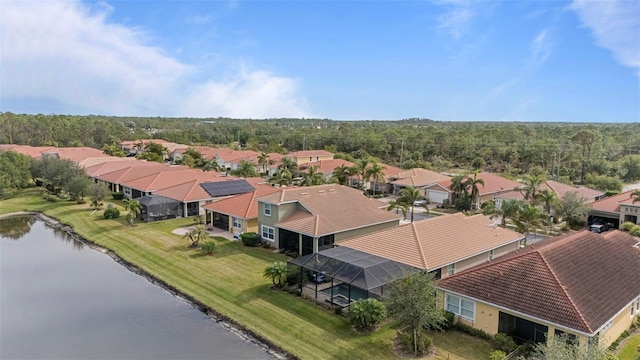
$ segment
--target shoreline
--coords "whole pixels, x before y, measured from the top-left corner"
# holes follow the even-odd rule
[[[157,278],[151,274],[135,265],[124,260],[113,251],[98,244],[78,234],[74,229],[72,225],[63,223],[57,219],[41,212],[25,211],[12,212],[14,213],[0,214],[0,220],[11,217],[26,216],[34,216],[48,226],[62,230],[69,234],[73,239],[81,242],[91,248],[107,255],[115,261],[137,275],[141,276],[151,283],[162,288],[176,298],[177,300],[186,302],[206,315],[227,330],[236,334],[246,341],[255,344],[272,357],[276,359],[298,359],[296,357],[253,331],[245,327],[234,320],[222,314],[191,296],[181,292],[169,283]]]

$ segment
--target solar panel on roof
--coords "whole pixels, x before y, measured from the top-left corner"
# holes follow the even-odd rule
[[[200,184],[203,189],[212,197],[226,196],[252,192],[255,190],[246,180],[242,179],[227,181],[211,182],[205,182]]]

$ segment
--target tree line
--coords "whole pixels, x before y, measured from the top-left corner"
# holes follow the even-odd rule
[[[325,149],[349,160],[372,158],[378,161],[403,168],[422,167],[442,171],[477,168],[514,177],[527,173],[534,167],[542,168],[550,177],[568,183],[579,183],[605,190],[617,190],[623,182],[640,181],[640,126],[636,124],[570,123],[442,122],[425,119],[409,119],[398,121],[335,121],[327,119],[233,119],[153,118],[131,117],[11,114],[7,112],[0,114],[0,143],[25,144],[35,146],[87,146],[99,148],[126,140],[157,138],[188,145],[233,146],[264,152],[285,152],[309,149]]]

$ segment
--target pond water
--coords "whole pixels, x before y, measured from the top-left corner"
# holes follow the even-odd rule
[[[117,263],[112,258],[77,241],[61,230],[51,228],[32,217],[0,218],[0,359],[267,359],[272,358],[263,348],[230,331],[192,306]]]

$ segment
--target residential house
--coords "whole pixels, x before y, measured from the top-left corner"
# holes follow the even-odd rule
[[[295,187],[279,188],[277,192],[259,197],[258,202],[260,233],[264,240],[271,243],[273,247],[297,252],[304,255],[316,252],[320,250],[332,247],[334,243],[359,235],[399,225],[401,215],[386,211],[386,204],[378,200],[367,198],[361,191],[345,186],[334,184],[307,187]]]
[[[520,248],[520,242],[525,238],[522,234],[496,226],[491,219],[480,214],[469,216],[459,213],[426,219],[347,239],[335,244],[341,247],[347,247],[398,262],[406,264],[415,268],[434,273],[436,279],[445,278],[464,270],[486,262]]]
[[[416,189],[420,189],[423,195],[429,198],[433,204],[441,204],[448,198],[449,194],[446,192],[440,191],[433,189],[429,189],[429,187],[438,183],[449,180],[450,177],[433,171],[421,168],[416,168],[404,171],[390,177],[388,182],[392,187],[392,194],[398,194],[401,189],[411,186]]]
[[[584,231],[544,240],[487,263],[441,280],[438,285],[440,302],[443,308],[454,313],[459,321],[490,334],[505,333],[522,342],[529,340],[541,342],[562,333],[578,341],[585,350],[594,341],[605,347],[610,345],[624,330],[628,329],[636,315],[640,314],[640,253],[638,238],[617,230],[600,234]]]
[[[325,160],[329,160],[333,159],[334,155],[333,153],[323,150],[304,150],[300,151],[291,152],[285,155],[285,157],[288,157],[294,160],[299,166],[304,164],[310,162]]]
[[[633,203],[633,199],[631,194],[634,190],[633,190],[601,199],[590,204],[590,208],[588,220],[589,224],[599,223],[600,224],[610,224],[610,227],[617,228],[624,222],[631,222],[640,226],[640,202]]]
[[[153,143],[164,146],[167,150],[167,152],[164,156],[164,160],[171,160],[171,154],[178,152],[182,153],[190,147],[187,145],[179,144],[171,142],[161,139],[142,139],[140,140],[122,141],[120,144],[122,150],[129,156],[134,156],[140,152],[144,150],[144,146],[149,143]]]
[[[480,184],[478,185],[479,191],[479,197],[475,205],[478,209],[482,203],[495,200],[495,198],[502,194],[511,193],[522,185],[515,181],[510,180],[493,173],[482,172],[477,174],[477,179],[482,179],[484,185]],[[453,192],[451,189],[451,177],[449,179],[427,186],[425,190],[430,194],[430,198],[434,203],[438,204],[434,199],[439,201],[442,200],[442,204],[453,204]],[[473,178],[473,174],[469,177]]]
[[[588,204],[592,203],[605,197],[604,192],[586,187],[582,186],[577,187],[552,180],[543,181],[538,188],[538,193],[543,190],[549,190],[556,194],[558,199],[564,198],[566,194],[574,192]],[[521,187],[516,189],[511,192],[503,193],[496,195],[495,199],[497,208],[501,208],[503,200],[512,199],[524,200],[525,194],[525,190],[522,185]]]
[[[389,183],[392,179],[397,178],[398,174],[406,172],[406,170],[390,165],[382,163],[377,164],[382,167],[382,173],[385,181],[373,181],[371,178],[366,184],[362,184],[363,181],[361,175],[355,175],[350,178],[349,182],[349,186],[357,188],[361,188],[364,190],[372,189],[377,193],[391,193],[393,190],[393,186]]]
[[[306,173],[310,167],[315,166],[320,173],[321,171],[324,175],[326,180],[328,181],[332,178],[334,170],[339,167],[342,166],[349,168],[353,167],[355,164],[349,161],[341,159],[332,159],[328,160],[324,160],[309,162],[299,166],[299,170]]]
[[[202,205],[206,212],[206,221],[209,226],[219,228],[237,235],[247,232],[259,232],[258,217],[258,203],[257,198],[279,191],[279,189],[268,184],[252,184],[254,190],[250,192],[239,194],[228,198]]]

